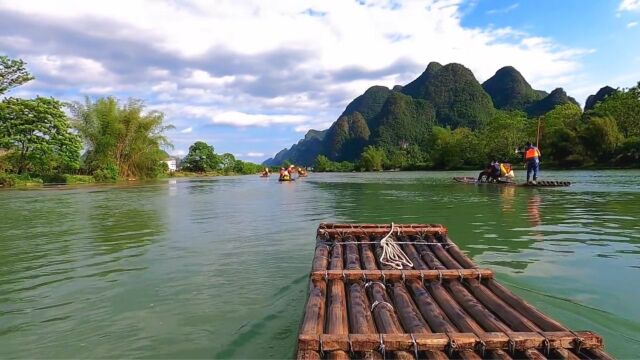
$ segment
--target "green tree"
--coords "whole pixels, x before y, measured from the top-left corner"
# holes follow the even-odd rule
[[[8,151],[7,155],[14,170],[19,174],[27,172],[35,172],[41,174],[49,174],[55,171],[74,171],[79,168],[81,144],[79,137],[70,131],[70,123],[62,108],[62,103],[52,98],[38,97],[30,100],[13,98],[4,99],[0,104],[0,147]]]
[[[229,153],[225,153],[221,155],[219,155],[219,165],[221,169],[225,174],[230,174],[228,173],[234,172],[234,168],[236,161],[235,157],[233,154]]]
[[[6,56],[0,55],[0,96],[12,88],[19,86],[35,78],[26,70],[24,61],[19,59],[15,60],[11,59]]]
[[[367,171],[379,171],[383,169],[383,164],[385,163],[386,159],[385,153],[382,149],[371,146],[367,146],[364,150],[361,156],[361,161],[363,168]]]
[[[314,171],[319,172],[329,172],[334,171],[334,165],[326,156],[322,155],[318,155],[315,160],[314,163]]]
[[[624,89],[608,96],[602,101],[597,104],[593,110],[593,114],[600,117],[610,116],[614,118],[618,126],[620,131],[625,137],[640,136],[640,82],[636,86],[629,89]]]
[[[145,111],[144,103],[140,100],[130,99],[122,105],[113,97],[98,98],[95,102],[86,97],[84,104],[76,102],[70,105],[70,109],[75,127],[83,138],[87,147],[85,163],[88,172],[94,173],[99,170],[104,171],[115,168],[119,176],[124,178],[137,177],[145,178],[157,176],[159,170],[158,163],[164,159],[163,147],[173,147],[164,133],[174,126],[164,124],[164,114],[158,111]]]
[[[491,120],[478,132],[479,138],[484,143],[484,150],[490,159],[507,162],[515,162],[521,158],[516,155],[514,150],[519,147],[525,142],[527,137],[526,132],[527,117],[525,113],[518,111],[496,111]]]
[[[605,162],[613,158],[613,155],[623,140],[623,136],[621,135],[616,122],[612,117],[591,117],[580,131],[579,136],[587,151],[595,161]]]
[[[189,147],[189,151],[183,162],[183,166],[186,170],[200,173],[205,172],[212,171],[218,168],[219,164],[219,157],[215,155],[213,147],[202,141],[198,141]]]

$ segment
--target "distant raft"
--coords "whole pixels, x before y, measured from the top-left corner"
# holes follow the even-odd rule
[[[477,179],[473,177],[454,177],[453,180],[457,182],[467,184],[490,185],[514,186],[531,187],[566,187],[571,186],[571,182],[567,181],[543,180],[538,181],[534,184],[523,183],[519,184],[515,182],[506,181],[490,182],[477,182]]]
[[[297,359],[538,359],[613,359],[604,350],[603,339],[592,331],[573,331],[542,313],[497,282],[491,270],[480,268],[449,239],[447,231],[442,225],[426,224],[383,225],[371,224],[331,224],[321,223],[317,231],[315,251],[310,274],[308,298],[298,336]],[[389,253],[389,246],[394,247],[393,253],[407,259],[405,265],[385,265],[384,256]]]

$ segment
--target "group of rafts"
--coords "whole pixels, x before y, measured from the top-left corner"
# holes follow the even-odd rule
[[[308,175],[306,170],[301,167],[296,167],[295,165],[291,165],[287,168],[283,167],[280,168],[278,181],[284,182],[295,181],[294,174],[296,173],[298,174],[298,178],[305,177]],[[265,168],[259,177],[268,177],[271,175],[268,168]]]

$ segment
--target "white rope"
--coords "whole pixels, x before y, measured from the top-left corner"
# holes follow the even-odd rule
[[[382,254],[380,258],[380,263],[390,266],[396,269],[403,270],[403,264],[411,268],[413,267],[413,263],[411,261],[394,240],[391,236],[395,228],[394,222],[391,225],[391,230],[380,242],[382,249]]]

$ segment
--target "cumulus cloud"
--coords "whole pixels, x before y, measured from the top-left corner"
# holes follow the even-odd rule
[[[145,98],[149,106],[166,112],[168,120],[181,129],[193,129],[192,125],[239,127],[279,127],[301,132],[317,126],[326,126],[337,117],[349,101],[373,85],[391,86],[406,83],[421,73],[429,61],[458,62],[470,67],[481,81],[491,76],[500,66],[512,65],[519,69],[534,87],[546,89],[570,85],[580,74],[580,58],[591,50],[564,47],[547,38],[536,37],[512,28],[466,28],[461,25],[463,0],[397,1],[287,0],[271,2],[257,0],[212,2],[206,0],[105,2],[28,0],[0,1],[0,46],[8,55],[25,59],[37,79],[25,91],[78,99],[83,95],[109,94]],[[629,10],[637,8],[638,0],[624,0],[619,8]],[[518,8],[518,2],[497,11],[508,12]]]
[[[619,3],[618,11],[640,11],[640,0],[622,0],[620,4]]]
[[[308,120],[308,116],[304,115],[292,115],[282,114],[278,115],[256,114],[249,114],[236,111],[228,111],[221,113],[211,115],[211,122],[215,124],[221,124],[241,127],[254,126],[267,126],[275,124],[298,124]]]

